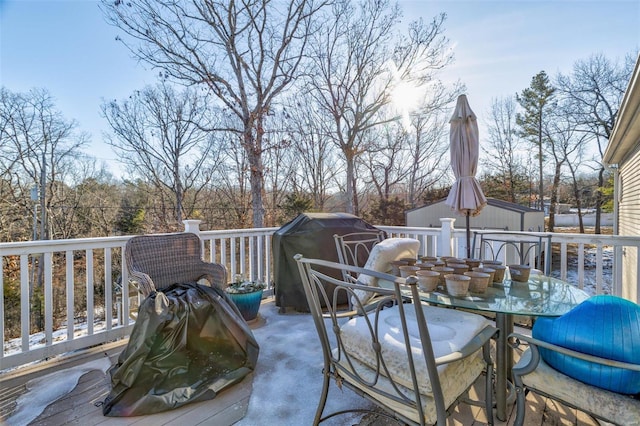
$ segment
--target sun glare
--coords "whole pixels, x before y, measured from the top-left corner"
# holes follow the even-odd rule
[[[402,79],[401,74],[394,64],[389,64],[393,77],[394,83],[390,94],[391,96],[391,102],[394,109],[401,117],[403,126],[408,131],[411,127],[410,113],[414,111],[419,107],[424,96],[424,88],[416,86],[416,85],[408,81]]]

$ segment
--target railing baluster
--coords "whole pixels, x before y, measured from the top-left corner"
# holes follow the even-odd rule
[[[67,250],[65,254],[66,272],[65,270],[66,284],[66,308],[67,338],[69,341],[73,340],[74,334],[74,262],[74,258],[73,251]]]
[[[577,248],[578,254],[578,288],[583,289],[584,287],[584,280],[585,276],[584,271],[584,261],[585,247],[584,243],[580,243]],[[566,259],[563,263],[566,270]]]
[[[105,330],[110,331],[112,327],[112,321],[113,310],[112,302],[113,304],[112,285],[112,253],[111,248],[104,248],[104,290],[105,318]]]
[[[22,336],[21,349],[23,353],[29,350],[30,330],[30,292],[29,279],[30,271],[28,259],[29,255],[25,254],[20,256],[20,273],[21,313],[21,338]],[[35,274],[35,268],[34,270],[34,276]]]
[[[86,304],[87,326],[87,335],[90,336],[94,334],[94,301],[93,294],[94,266],[93,249],[87,249],[86,252],[86,283]]]
[[[53,335],[53,292],[52,265],[53,265],[51,252],[46,252],[43,257],[44,275],[44,324],[45,346],[51,346],[53,342],[52,333]]]

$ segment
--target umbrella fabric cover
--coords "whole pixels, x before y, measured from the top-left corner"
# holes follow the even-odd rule
[[[450,122],[450,150],[451,164],[456,180],[450,191],[445,203],[460,214],[474,216],[480,213],[481,209],[486,205],[487,201],[478,182],[475,177],[477,168],[479,153],[479,134],[477,120],[468,102],[466,95],[459,95],[457,104]]]
[[[118,361],[109,371],[112,388],[103,405],[103,414],[109,416],[135,416],[155,413],[179,407],[188,403],[214,398],[220,391],[240,381],[255,368],[259,351],[259,346],[250,329],[235,306],[221,289],[195,284],[176,284],[161,292],[153,293],[142,302],[135,325],[126,348],[120,355]]]

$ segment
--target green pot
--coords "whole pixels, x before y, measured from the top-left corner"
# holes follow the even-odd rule
[[[263,290],[259,290],[251,293],[227,293],[230,298],[238,308],[243,318],[247,321],[253,320],[257,317],[258,311],[262,300]]]

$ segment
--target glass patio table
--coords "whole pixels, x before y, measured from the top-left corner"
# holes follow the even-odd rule
[[[461,297],[455,297],[440,289],[432,292],[419,292],[422,301],[434,304],[483,312],[491,312],[496,314],[496,326],[499,330],[496,346],[496,383],[495,387],[497,416],[500,421],[506,421],[506,414],[510,374],[513,363],[513,352],[507,341],[507,336],[513,332],[514,316],[518,315],[536,317],[554,317],[562,315],[591,296],[569,283],[553,277],[532,274],[527,282],[519,282],[513,281],[507,276],[503,282],[490,285],[484,293],[469,293]]]

